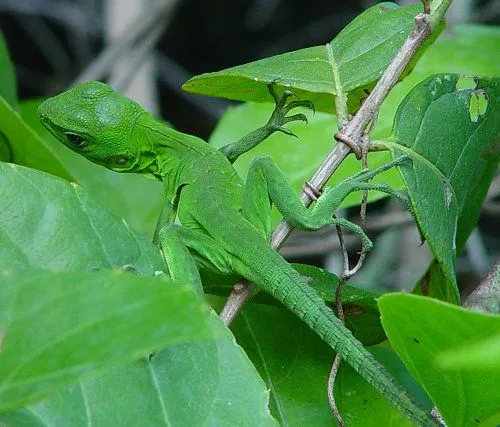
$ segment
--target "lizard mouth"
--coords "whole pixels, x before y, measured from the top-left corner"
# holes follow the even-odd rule
[[[51,133],[51,134],[59,139],[58,133],[53,125],[43,114],[39,113],[39,119],[44,128]]]

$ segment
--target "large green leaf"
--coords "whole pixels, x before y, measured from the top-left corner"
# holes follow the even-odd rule
[[[20,113],[23,119],[43,140],[58,156],[77,182],[107,210],[117,216],[126,220],[132,228],[148,236],[152,236],[163,202],[163,188],[160,182],[151,180],[135,174],[123,174],[114,172],[88,161],[80,155],[68,149],[42,126],[38,118],[37,110],[42,99],[23,101],[20,105]]]
[[[342,363],[336,380],[335,399],[341,414],[345,414],[344,419],[347,426],[390,426],[394,427],[414,425],[402,414],[393,410],[381,394],[377,392],[352,369],[346,363]],[[395,353],[387,347],[375,346],[369,349],[378,361],[414,395],[431,411],[430,401],[421,388],[417,385]],[[358,409],[353,411],[353,407]]]
[[[0,153],[7,153],[2,155],[2,159],[14,163],[38,169],[72,181],[72,176],[68,171],[52,148],[29,127],[11,105],[8,104],[4,98],[0,96],[0,116],[2,120],[0,127],[0,134],[3,138],[0,141],[0,146],[5,146],[0,149]]]
[[[54,271],[68,270],[73,271],[90,271],[101,268],[121,268],[125,265],[132,265],[136,271],[146,275],[152,275],[155,271],[163,269],[163,262],[157,249],[144,238],[133,231],[124,223],[119,221],[103,209],[79,186],[42,172],[14,165],[0,164],[0,199],[6,201],[0,213],[0,268],[25,268],[29,266]]]
[[[50,426],[70,425],[75,427],[92,425],[101,426],[119,425],[124,426],[151,425],[160,426],[217,425],[272,426],[276,425],[268,410],[269,393],[243,350],[235,343],[233,335],[224,326],[216,314],[212,312],[209,323],[213,336],[210,340],[191,341],[187,344],[175,345],[157,352],[150,358],[143,358],[131,364],[119,366],[102,375],[81,381],[76,386],[62,391],[24,409],[0,416],[0,421],[14,427],[39,425]]]
[[[270,405],[271,411],[281,425],[298,426],[308,425],[317,426],[334,426],[334,419],[327,401],[326,387],[334,353],[316,334],[287,309],[256,304],[247,304],[232,326],[235,336],[255,365],[271,392]],[[344,418],[351,421],[348,426],[371,426],[406,425],[404,417],[372,387],[346,364],[342,364],[341,374],[336,386],[337,397]],[[383,349],[372,347],[374,356],[417,396],[421,397],[423,392],[401,365]],[[225,300],[218,300],[217,305],[221,307]]]
[[[55,389],[75,382],[79,379],[115,363],[130,361],[157,348],[209,338],[212,334],[206,327],[208,310],[199,300],[189,285],[136,276],[126,272],[64,273],[52,273],[27,269],[21,272],[3,272],[1,276],[0,299],[0,323],[2,330],[2,349],[0,353],[0,411],[5,411],[25,404],[40,398]]]
[[[386,2],[378,4],[370,8],[356,18],[348,25],[329,43],[323,46],[316,46],[271,57],[217,72],[204,74],[194,77],[184,84],[183,88],[190,92],[245,101],[268,102],[272,99],[267,90],[266,84],[276,80],[276,87],[283,89],[292,89],[297,96],[309,99],[314,102],[317,110],[334,112],[334,95],[343,92],[349,95],[350,111],[359,109],[361,97],[366,96],[363,90],[372,87],[395,55],[413,26],[414,18],[423,8],[419,3],[401,7],[393,3]]]
[[[461,250],[478,219],[480,208],[496,169],[498,161],[497,147],[500,117],[500,80],[478,79],[473,89],[458,89],[464,80],[457,74],[441,74],[429,78],[414,88],[401,104],[395,118],[393,136],[386,143],[395,159],[408,154],[412,160],[412,165],[403,165],[400,169],[414,207],[419,225],[438,262],[445,280],[435,279],[441,286],[426,282],[429,294],[450,302],[459,303],[459,297],[455,279],[454,266],[456,252]],[[474,101],[483,98],[487,104],[479,111],[474,105]]]
[[[70,390],[61,392],[27,409],[6,414],[1,420],[17,425],[81,425],[91,422],[98,425],[123,425],[124,417],[133,425],[143,424],[147,407],[152,420],[169,425],[168,419],[185,426],[194,418],[193,410],[202,424],[205,419],[215,423],[227,419],[229,424],[235,424],[244,413],[249,425],[269,425],[273,423],[267,408],[268,392],[253,366],[216,315],[212,313],[209,324],[213,337],[200,342],[192,342],[157,352],[151,360],[140,360],[131,365],[118,367],[108,374],[87,381],[81,380],[78,386]],[[115,268],[130,264],[140,273],[149,275],[164,266],[156,248],[105,211],[78,186],[41,172],[17,166],[0,164],[0,197],[12,203],[0,213],[0,265],[23,269],[32,266],[53,270],[85,270]],[[159,301],[164,312],[177,311],[179,329],[189,327],[190,306],[183,307]],[[136,279],[137,293],[141,289],[137,282],[140,278],[130,273],[117,276],[124,280],[130,277]],[[106,305],[94,302],[95,309],[107,314]],[[170,282],[155,280],[156,286],[172,286]],[[63,310],[64,301],[57,301],[56,309]],[[120,335],[110,328],[109,333],[118,340]],[[160,345],[151,345],[147,350],[157,350]],[[86,348],[84,343],[73,348]],[[97,273],[87,273],[91,279]],[[74,305],[80,298],[74,296]],[[131,314],[129,322],[135,321]],[[110,338],[109,345],[115,345]]]
[[[470,343],[463,344],[460,346],[443,352],[438,354],[437,361],[438,365],[445,369],[472,369],[489,371],[493,370],[500,371],[500,333],[497,333],[481,340],[478,340],[472,344]]]
[[[381,312],[383,325],[391,344],[408,369],[427,392],[449,426],[471,426],[485,422],[494,417],[499,417],[500,390],[498,386],[500,375],[500,362],[487,368],[479,367],[459,367],[444,369],[437,363],[441,353],[465,346],[474,347],[483,340],[497,334],[500,327],[500,316],[477,313],[433,299],[409,294],[395,294],[383,295],[379,300],[379,307]]]
[[[15,74],[13,65],[10,58],[3,34],[0,29],[0,96],[4,98],[7,102],[15,108],[17,107],[17,95]]]

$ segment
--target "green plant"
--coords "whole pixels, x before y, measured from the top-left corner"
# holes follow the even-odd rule
[[[0,420],[8,425],[77,425],[81,424],[112,425],[116,423],[198,425],[208,422],[223,425],[302,424],[329,425],[333,422],[325,391],[332,356],[328,348],[291,314],[262,295],[258,304],[248,304],[232,327],[242,351],[223,324],[196,299],[186,283],[168,283],[152,276],[165,268],[158,250],[135,230],[151,231],[162,200],[154,184],[129,177],[118,177],[73,155],[42,130],[34,115],[38,101],[18,101],[5,43],[0,43],[0,62],[5,63],[0,89],[0,159],[17,165],[0,164],[0,279],[0,411]],[[455,255],[461,251],[478,218],[480,207],[498,165],[499,65],[443,58],[454,47],[469,43],[471,57],[475,49],[494,50],[499,30],[464,26],[457,39],[438,42],[429,47],[411,73],[393,90],[382,107],[369,147],[375,151],[362,155],[371,168],[407,153],[414,164],[386,174],[379,180],[409,191],[421,231],[435,257],[414,291],[432,297],[392,294],[380,297],[346,286],[342,298],[347,324],[367,346],[388,340],[395,353],[386,344],[370,347],[374,355],[430,409],[435,404],[448,425],[495,425],[500,417],[496,403],[500,397],[494,380],[500,371],[500,363],[461,365],[459,355],[496,338],[500,319],[496,316],[469,312],[453,305],[460,303],[454,270]],[[240,158],[237,168],[244,176],[251,160],[261,152],[271,152],[298,190],[327,152],[338,122],[342,131],[349,126],[348,114],[355,114],[366,91],[371,91],[413,28],[413,18],[422,7],[381,4],[358,16],[331,44],[278,56],[217,73],[196,77],[184,85],[188,90],[251,102],[226,113],[209,141],[219,147],[260,126],[271,112],[265,84],[273,81],[302,98],[313,100],[318,112],[308,125],[292,123],[289,128],[304,142],[294,146],[280,134]],[[404,424],[408,422],[348,367],[342,364],[335,383],[336,403],[347,425]],[[312,266],[296,266],[327,302],[335,301],[336,277]],[[220,309],[233,281],[209,277],[203,281],[212,306]],[[338,143],[340,166],[328,182],[332,186],[359,169],[359,161],[347,156],[350,148]],[[144,214],[140,197],[158,200],[151,213]],[[359,195],[347,198],[345,206],[362,205]],[[120,270],[130,265],[138,274],[92,270]],[[379,199],[383,194],[372,192],[367,200]],[[115,217],[126,217],[133,227]]]

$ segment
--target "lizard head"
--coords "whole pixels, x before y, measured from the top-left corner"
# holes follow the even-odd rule
[[[139,164],[141,147],[131,136],[133,128],[133,124],[141,114],[145,112],[138,104],[115,91],[109,86],[103,83],[93,81],[81,84],[67,91],[46,100],[40,105],[38,111],[40,120],[44,127],[66,146],[93,162],[119,172],[133,172],[141,168]]]

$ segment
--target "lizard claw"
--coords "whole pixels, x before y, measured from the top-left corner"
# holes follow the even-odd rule
[[[304,114],[300,113],[290,116],[286,117],[284,117],[283,122],[283,124],[285,124],[292,121],[302,121],[308,124],[308,120],[307,118]]]
[[[293,121],[302,121],[308,124],[308,119],[304,114],[300,113],[288,116],[286,115],[293,109],[299,107],[305,107],[315,112],[314,106],[312,102],[308,100],[295,100],[287,103],[288,99],[296,96],[289,90],[285,90],[280,96],[276,91],[275,80],[267,85],[270,94],[273,98],[275,102],[275,108],[267,124],[267,125],[271,127],[272,131],[279,131],[291,136],[296,136],[293,132],[283,127],[286,124]]]
[[[293,101],[283,107],[283,111],[285,115],[286,114],[292,109],[298,107],[304,107],[309,109],[312,110],[313,114],[315,114],[315,109],[314,105],[311,101],[307,100],[296,100],[298,101]]]

